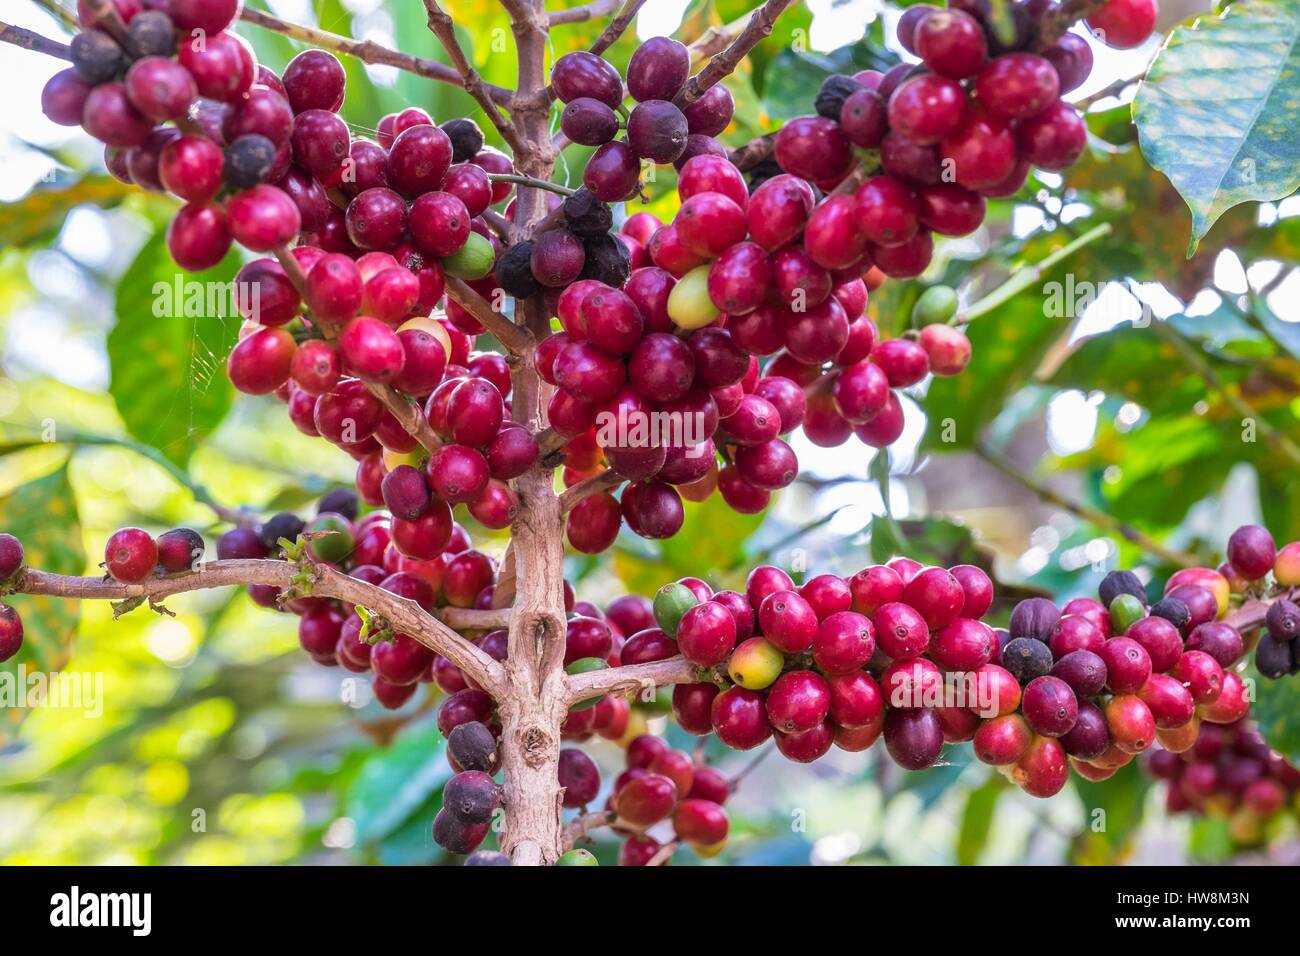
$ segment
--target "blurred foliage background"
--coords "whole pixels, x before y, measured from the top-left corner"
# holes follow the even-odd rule
[[[800,570],[849,572],[899,553],[938,563],[979,562],[997,577],[1003,610],[1025,594],[1087,595],[1107,569],[1132,566],[1158,585],[1181,554],[1216,564],[1229,531],[1245,520],[1264,520],[1281,542],[1300,538],[1298,462],[1243,426],[1243,409],[1299,441],[1300,377],[1300,198],[1236,207],[1184,258],[1191,217],[1178,193],[1143,161],[1130,118],[1131,85],[1160,44],[1121,53],[1098,47],[1095,76],[1071,97],[1090,104],[1091,150],[1066,176],[1036,175],[1014,200],[996,203],[977,234],[945,244],[921,282],[885,284],[869,307],[884,331],[899,333],[926,284],[950,283],[968,303],[1103,222],[1112,228],[970,327],[976,358],[967,373],[914,392],[904,439],[884,456],[854,443],[852,455],[796,443],[804,473],[764,517],[737,516],[715,502],[689,506],[684,532],[665,543],[622,537],[611,556],[570,559],[578,597],[598,603],[690,574],[730,587],[763,560]],[[424,693],[396,715],[381,710],[337,671],[314,667],[298,649],[293,618],[255,608],[244,594],[208,592],[168,600],[173,617],[17,597],[29,640],[9,673],[63,670],[102,678],[101,711],[5,708],[0,715],[0,863],[440,863],[428,828],[449,771]],[[0,153],[10,174],[0,182],[0,526],[22,537],[34,567],[94,574],[102,542],[118,526],[218,528],[210,504],[303,510],[328,487],[350,481],[353,463],[340,451],[297,434],[273,399],[234,398],[223,368],[237,329],[233,320],[156,318],[156,284],[178,280],[161,239],[173,202],[129,190],[107,176],[89,141],[44,123],[37,96],[56,63],[5,46],[0,61],[15,87],[0,108]],[[1233,842],[1225,821],[1166,817],[1158,790],[1133,765],[1100,785],[1079,780],[1048,802],[1029,799],[956,746],[937,769],[909,775],[873,754],[835,753],[807,768],[771,759],[754,766],[731,803],[732,840],[716,863],[1108,863],[1291,859],[1296,853],[1295,813],[1282,815],[1254,847]],[[901,52],[884,39],[899,10],[874,0],[796,4],[729,83],[739,108],[724,140],[736,146],[804,112],[825,75],[896,63]],[[419,4],[358,0],[285,0],[270,7],[284,18],[441,58]],[[441,120],[473,112],[462,91],[345,59],[350,81],[344,115],[360,136],[385,112],[419,104]],[[649,0],[637,26],[606,54],[621,68],[640,39],[669,31],[687,41],[745,14],[747,0]],[[480,71],[492,82],[510,86],[516,68],[504,13],[494,0],[457,0],[449,7]],[[241,25],[263,62],[280,70],[297,48],[281,36]],[[58,36],[56,22],[24,0],[0,0],[0,18]],[[550,56],[590,45],[602,22],[557,28]],[[668,218],[676,203],[672,172],[661,169],[648,208]],[[1209,4],[1165,2],[1162,29]],[[578,180],[585,150],[568,149],[556,178]],[[752,759],[708,746],[706,754],[737,773]],[[622,754],[603,740],[590,747],[612,776]],[[230,280],[241,261],[235,253],[203,279]],[[507,539],[471,528],[484,549],[499,556]],[[1051,282],[1066,290],[1066,315],[1045,305]],[[1296,758],[1300,735],[1286,727],[1279,746]]]

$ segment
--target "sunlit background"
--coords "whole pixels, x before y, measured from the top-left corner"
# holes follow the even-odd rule
[[[860,443],[822,450],[796,435],[802,476],[761,520],[731,515],[715,503],[691,509],[683,535],[661,546],[625,536],[613,556],[571,563],[579,597],[599,603],[691,573],[725,587],[759,561],[850,572],[899,550],[950,563],[980,559],[1009,587],[1044,586],[1064,598],[1089,592],[1106,569],[1137,564],[1149,578],[1161,562],[1081,513],[1051,505],[964,440],[947,450],[934,437],[945,410],[979,408],[982,440],[1029,481],[1106,511],[1133,499],[1131,520],[1174,548],[1211,556],[1239,522],[1269,518],[1256,451],[1231,444],[1232,416],[1210,392],[1186,409],[1159,407],[1126,390],[1125,371],[1079,362],[1076,345],[1144,316],[1179,317],[1191,334],[1217,340],[1225,354],[1254,360],[1255,325],[1241,310],[1266,308],[1276,338],[1300,327],[1300,280],[1260,241],[1245,250],[1233,235],[1182,264],[1187,214],[1155,215],[1146,203],[1167,187],[1117,134],[1133,91],[1091,102],[1117,79],[1141,75],[1160,39],[1122,53],[1094,43],[1095,73],[1070,99],[1090,101],[1097,140],[1082,187],[1044,173],[973,236],[945,243],[923,282],[949,281],[969,303],[1004,279],[1009,265],[1032,261],[1099,221],[1142,220],[1078,266],[1077,278],[1105,286],[1083,312],[1026,345],[1017,332],[1042,325],[1043,289],[1031,289],[1000,316],[1006,327],[977,338],[973,374],[996,349],[999,360],[965,385],[919,386],[907,407],[907,429],[884,462]],[[257,609],[242,594],[204,593],[167,601],[176,618],[138,610],[114,622],[109,606],[41,607],[42,636],[19,598],[36,651],[28,666],[103,675],[103,716],[53,709],[0,715],[0,863],[439,863],[428,829],[448,769],[423,695],[394,716],[367,700],[344,703],[339,671],[314,667],[298,649],[293,618]],[[304,510],[328,486],[350,482],[354,464],[340,451],[296,433],[272,399],[231,399],[211,334],[167,327],[147,313],[151,283],[175,276],[156,243],[174,204],[106,185],[97,147],[81,132],[51,125],[39,111],[40,88],[62,63],[0,44],[0,204],[0,435],[3,521],[64,571],[91,572],[107,535],[124,524],[218,529],[201,495],[226,504]],[[1071,789],[1047,802],[1006,789],[959,746],[945,766],[911,775],[871,756],[834,753],[810,768],[760,764],[731,803],[733,835],[720,863],[1177,861],[1220,858],[1233,848],[1221,833],[1169,817],[1132,767],[1111,791]],[[773,35],[764,79],[738,77],[744,122],[725,136],[730,146],[810,108],[820,77],[908,55],[881,40],[898,14],[873,0],[813,0],[799,16],[799,34]],[[269,2],[275,15],[419,53],[395,11],[410,2]],[[359,132],[399,104],[424,105],[445,121],[448,92],[391,69],[353,66],[346,117]],[[733,20],[744,5],[704,0],[649,0],[635,25],[639,39]],[[1293,237],[1300,198],[1248,210],[1261,234]],[[25,0],[0,0],[0,21],[63,37],[53,17]],[[872,309],[883,328],[904,324],[916,293],[888,285]],[[478,42],[502,16],[492,2],[448,4]],[[280,68],[293,46],[241,26],[265,62]],[[474,54],[482,70],[508,82],[514,54]],[[584,26],[558,29],[553,56],[581,45]],[[1269,407],[1294,419],[1294,393],[1274,383]],[[1096,833],[1084,811],[1103,799],[1112,810],[1109,828]],[[1168,495],[1167,482],[1180,489],[1158,515],[1140,511],[1141,500]],[[612,776],[621,754],[603,741],[592,748]],[[652,208],[670,214],[675,195],[666,176]],[[1173,474],[1152,456],[1189,444]],[[486,533],[482,548],[499,556],[507,539]],[[747,758],[708,750],[729,769]],[[580,152],[558,175],[578,176]],[[1170,389],[1187,373],[1168,371]]]

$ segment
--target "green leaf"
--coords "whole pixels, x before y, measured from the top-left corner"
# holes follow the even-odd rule
[[[444,753],[445,741],[430,718],[407,728],[388,749],[378,751],[365,763],[345,797],[346,814],[356,821],[358,841],[364,843],[378,842],[402,827],[453,774]]]
[[[1295,137],[1294,122],[1300,107],[1300,6],[1292,0],[1238,0],[1219,16],[1204,16],[1174,30],[1153,63],[1136,96],[1133,110],[1143,152],[1152,166],[1167,175],[1192,211],[1193,222],[1187,255],[1190,259],[1200,240],[1223,212],[1241,203],[1284,198],[1300,186],[1300,138]]]
[[[1252,663],[1247,678],[1252,679],[1256,697],[1251,709],[1251,714],[1268,743],[1292,764],[1300,764],[1300,681],[1285,677],[1279,680],[1268,680],[1259,675]]]
[[[19,538],[24,547],[26,565],[45,571],[63,574],[81,574],[87,562],[81,544],[81,530],[76,502],[65,463],[52,473],[20,485],[7,497],[0,501],[0,527]],[[24,664],[29,671],[56,672],[66,664],[80,620],[80,602],[45,596],[16,595],[4,599],[18,610],[24,625],[24,642],[20,652],[3,666],[3,670],[14,674]],[[20,715],[16,708],[12,717]]]
[[[89,204],[104,209],[114,207],[133,192],[132,188],[107,175],[87,175],[72,183],[35,189],[15,202],[0,204],[0,236],[4,236],[4,246],[20,248],[52,239],[62,227],[67,216],[75,207]]]
[[[956,860],[961,865],[975,865],[988,841],[998,800],[1007,788],[1007,782],[1001,775],[994,773],[984,783],[969,794],[962,814],[956,850]]]
[[[233,393],[223,365],[235,342],[241,321],[239,314],[219,315],[232,311],[230,289],[240,262],[233,250],[216,268],[197,274],[185,274],[171,261],[161,232],[147,243],[119,283],[116,300],[117,321],[106,342],[112,375],[109,391],[131,436],[158,449],[172,461],[183,466],[200,442],[220,424],[231,404]],[[185,302],[197,292],[203,296],[204,306],[190,309]],[[220,291],[208,304],[209,292]]]
[[[1073,782],[1084,808],[1084,829],[1072,850],[1073,862],[1085,863],[1114,864],[1126,850],[1129,841],[1137,832],[1142,822],[1146,794],[1151,784],[1136,759],[1120,769],[1106,781],[1092,782],[1072,774]]]

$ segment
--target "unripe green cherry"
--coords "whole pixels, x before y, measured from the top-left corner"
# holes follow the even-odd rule
[[[341,562],[356,548],[349,522],[341,516],[336,514],[327,513],[319,516],[307,525],[305,532],[308,536],[308,547],[313,557],[320,561],[331,563]],[[320,533],[322,537],[310,538],[312,533]]]
[[[720,313],[709,296],[707,285],[710,266],[702,264],[681,277],[673,288],[668,299],[667,310],[670,318],[677,327],[689,330],[699,329],[709,325],[719,317]]]
[[[955,290],[949,286],[937,285],[925,289],[915,303],[912,313],[913,324],[918,327],[939,323],[947,323],[955,316],[958,306],[958,296]]]
[[[602,659],[593,657],[577,659],[565,667],[566,674],[574,675],[592,672],[608,668],[608,662]],[[577,702],[571,705],[569,709],[570,713],[587,709],[596,705],[605,695],[599,694],[594,697]]]
[[[1132,624],[1146,616],[1146,611],[1140,600],[1131,594],[1120,594],[1112,601],[1109,611],[1112,629],[1112,633],[1119,635],[1124,634]]]
[[[495,263],[495,255],[490,241],[472,230],[461,248],[451,255],[441,260],[444,271],[449,275],[466,280],[477,280],[485,277],[493,270]]]
[[[590,851],[580,848],[576,848],[565,853],[557,859],[555,866],[599,866],[598,860]]]
[[[654,616],[659,627],[670,637],[676,637],[682,616],[699,602],[694,593],[683,584],[675,582],[663,586],[657,593],[653,602]]]
[[[761,637],[754,637],[744,641],[735,648],[728,661],[728,673],[734,683],[749,690],[760,690],[769,686],[780,676],[785,663],[785,657],[782,651]]]

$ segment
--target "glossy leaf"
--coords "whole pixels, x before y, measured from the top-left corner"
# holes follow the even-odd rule
[[[1243,202],[1284,198],[1300,186],[1300,140],[1295,136],[1294,121],[1300,106],[1300,7],[1289,0],[1238,0],[1218,16],[1204,16],[1175,29],[1153,63],[1135,99],[1133,111],[1144,153],[1151,165],[1168,176],[1189,206],[1193,220],[1187,255],[1192,256],[1199,241],[1224,211]]]

